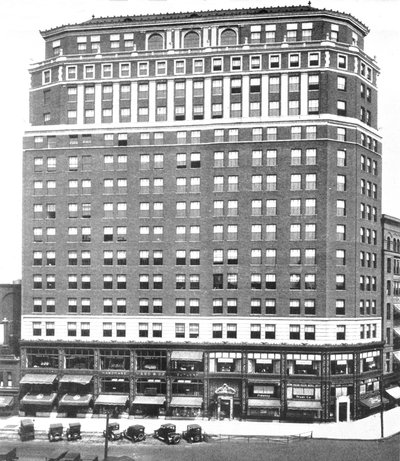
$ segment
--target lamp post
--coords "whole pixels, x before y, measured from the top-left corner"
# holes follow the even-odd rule
[[[384,410],[383,391],[383,369],[380,378],[380,398],[381,402],[380,409],[380,418],[381,434],[381,438],[385,437],[384,436]]]
[[[106,414],[106,423],[105,438],[104,455],[104,461],[107,461],[108,455],[108,434],[109,416],[109,412],[107,409]]]

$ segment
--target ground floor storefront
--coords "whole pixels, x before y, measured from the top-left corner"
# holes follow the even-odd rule
[[[381,346],[364,345],[357,348],[308,348],[299,349],[246,346],[225,348],[211,345],[194,348],[178,346],[108,345],[89,344],[74,346],[67,344],[56,347],[50,344],[41,347],[24,344],[22,348],[22,375],[20,393],[20,410],[23,415],[41,415],[53,412],[63,416],[102,416],[109,414],[114,417],[166,417],[188,419],[200,418],[312,421],[347,421],[363,417],[380,410],[382,404],[387,406],[400,397],[400,386],[393,384],[390,390],[392,397],[382,394],[382,355]]]

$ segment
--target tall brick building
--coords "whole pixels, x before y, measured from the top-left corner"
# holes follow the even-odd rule
[[[327,420],[357,418],[380,406],[379,387],[382,373],[381,296],[381,145],[377,125],[377,65],[363,50],[368,28],[351,15],[309,7],[286,7],[103,18],[93,18],[81,24],[66,25],[42,32],[46,48],[44,60],[31,67],[30,122],[24,141],[24,205],[22,359],[22,406],[26,413],[68,413],[106,411],[184,416],[253,417]]]

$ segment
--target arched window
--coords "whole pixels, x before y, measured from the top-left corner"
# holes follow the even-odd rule
[[[387,250],[390,250],[391,242],[390,237],[387,237]]]
[[[234,30],[230,29],[225,29],[221,34],[220,41],[220,45],[224,46],[225,45],[236,45],[237,43],[237,38],[236,33]]]
[[[148,39],[148,50],[156,50],[163,49],[163,37],[159,34],[152,34]]]
[[[184,37],[184,48],[198,48],[200,45],[199,35],[195,32],[192,31],[187,33],[186,34]]]

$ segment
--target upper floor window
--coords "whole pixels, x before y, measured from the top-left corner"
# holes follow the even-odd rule
[[[159,50],[164,48],[163,42],[163,38],[160,34],[157,33],[151,34],[148,39],[148,50]]]
[[[226,29],[221,32],[220,39],[220,45],[224,46],[229,45],[236,45],[237,43],[237,35],[235,31],[231,29]]]
[[[184,48],[196,48],[200,47],[200,38],[198,33],[193,31],[192,31],[185,33],[184,40],[184,45],[183,43]]]

